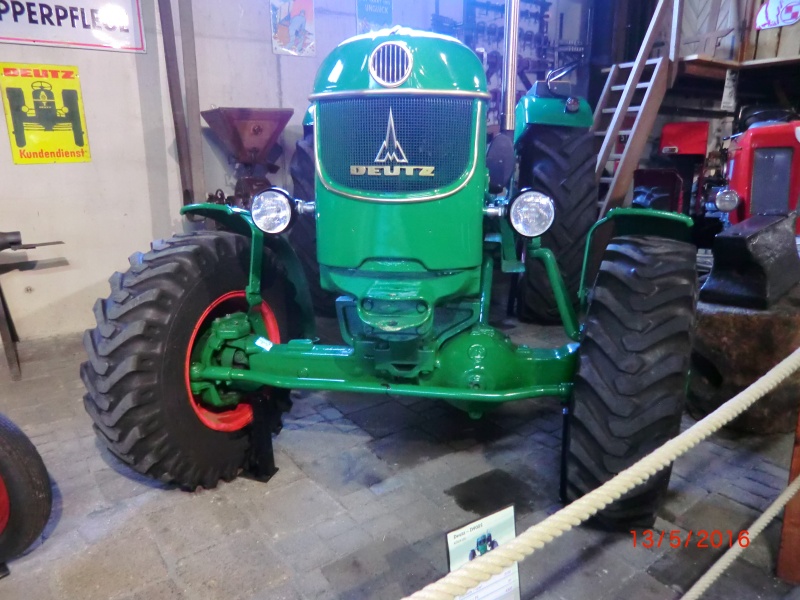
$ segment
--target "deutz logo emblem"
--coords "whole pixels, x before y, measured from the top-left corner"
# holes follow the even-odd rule
[[[393,163],[397,165],[408,165],[408,160],[397,136],[392,110],[390,108],[386,137],[374,159],[374,163],[387,166],[361,166],[351,165],[350,174],[356,176],[394,176],[431,177],[435,176],[435,167],[430,166],[388,166],[387,163]]]

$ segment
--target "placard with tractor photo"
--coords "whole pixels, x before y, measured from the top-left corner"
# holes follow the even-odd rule
[[[314,167],[311,176],[298,165],[292,173],[306,178],[293,195],[274,187],[254,195],[250,210],[215,203],[185,206],[182,213],[212,220],[217,227],[153,242],[150,250],[131,255],[129,270],[111,276],[111,294],[94,305],[97,326],[84,335],[88,359],[82,366],[86,408],[104,445],[136,471],[190,490],[233,479],[244,469],[267,480],[276,470],[271,437],[281,430],[281,413],[290,409],[290,390],[393,394],[441,400],[477,418],[507,402],[543,397],[558,398],[566,414],[561,493],[567,502],[592,490],[678,433],[683,408],[695,315],[697,280],[689,216],[655,210],[617,209],[598,222],[590,107],[559,79],[570,69],[551,73],[514,106],[512,90],[501,133],[487,143],[486,115],[489,98],[483,66],[474,52],[454,38],[398,27],[345,40],[322,63],[314,83],[301,160]],[[542,320],[561,322],[569,342],[557,348],[519,346],[488,320],[494,269],[520,275],[522,308]],[[670,478],[667,469],[600,513],[599,522],[613,528],[651,525]],[[344,344],[316,343],[314,305],[330,300]],[[589,249],[600,228],[613,228],[612,239],[599,255]]]

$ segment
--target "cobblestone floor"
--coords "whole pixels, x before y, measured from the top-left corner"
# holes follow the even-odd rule
[[[268,485],[241,478],[211,491],[185,493],[137,475],[107,453],[96,440],[82,405],[78,367],[83,355],[78,336],[21,344],[24,380],[13,384],[0,367],[0,410],[17,422],[36,444],[52,476],[55,501],[53,516],[42,538],[26,555],[10,564],[12,575],[0,582],[2,600],[78,599],[82,600],[239,599],[398,599],[443,575],[447,568],[445,532],[514,501],[519,532],[557,509],[561,418],[557,402],[546,400],[510,404],[478,423],[442,403],[410,398],[313,393],[294,394],[294,407],[276,443],[279,472]],[[575,600],[638,599],[676,599],[723,551],[711,549],[634,548],[630,534],[609,534],[582,527],[562,537],[519,567],[524,598]],[[656,522],[656,531],[721,530],[744,530],[786,484],[792,436],[744,437],[724,433],[706,442],[675,463],[669,497]],[[799,592],[773,576],[781,523],[775,522],[709,592],[706,598],[800,598]],[[540,330],[508,324],[518,337],[543,336]],[[545,330],[544,338],[558,344],[558,334]]]

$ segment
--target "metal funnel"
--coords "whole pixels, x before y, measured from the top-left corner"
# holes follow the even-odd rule
[[[202,116],[227,150],[232,154],[238,163],[269,165],[267,156],[293,114],[294,109],[217,108],[201,112]]]

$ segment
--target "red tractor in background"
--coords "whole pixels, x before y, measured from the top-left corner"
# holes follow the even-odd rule
[[[730,138],[729,147],[708,151],[710,121],[698,121],[669,123],[663,126],[658,155],[652,162],[659,165],[668,164],[670,168],[639,169],[634,176],[634,206],[674,211],[687,214],[694,219],[693,241],[699,248],[710,248],[716,235],[732,224],[739,223],[756,214],[787,214],[797,210],[800,193],[800,116],[786,109],[767,109],[755,107],[743,109],[738,119],[739,131]]]

